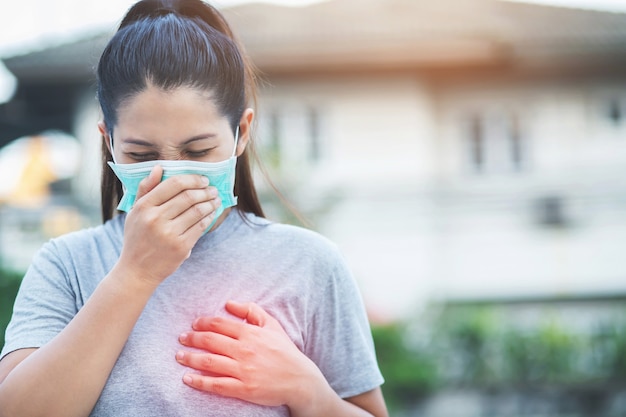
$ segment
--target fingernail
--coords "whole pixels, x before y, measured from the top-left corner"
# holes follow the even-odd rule
[[[176,354],[176,359],[180,361],[184,359],[185,355],[185,353],[181,351],[178,351]]]
[[[209,184],[209,179],[207,177],[203,176],[202,177],[202,181],[203,185],[208,186]]]
[[[183,378],[184,383],[188,384],[192,384],[193,380],[191,376],[187,375],[186,374]]]
[[[179,341],[182,342],[186,342],[188,339],[188,335],[187,333],[183,333],[179,335]]]

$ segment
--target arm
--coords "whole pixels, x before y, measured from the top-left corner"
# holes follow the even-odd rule
[[[14,351],[0,362],[1,373],[7,375],[0,385],[0,416],[23,416],[56,415],[77,416],[88,415],[97,400],[109,374],[135,322],[152,292],[150,287],[129,279],[116,268],[106,277],[83,308],[60,334],[40,349]]]
[[[215,208],[219,203],[214,189],[206,184],[199,175],[179,176],[160,182],[162,170],[157,166],[140,187],[141,197],[126,219],[122,252],[117,263],[99,285],[83,307],[54,339],[38,349],[24,349],[13,352],[0,361],[0,416],[37,416],[62,415],[67,417],[88,415],[95,404],[124,345],[144,307],[157,286],[188,257],[192,247],[212,221]]]
[[[379,386],[378,388],[354,397],[347,398],[346,401],[351,403],[360,408],[367,411],[372,415],[378,417],[388,417],[388,413],[382,391]]]
[[[368,416],[387,417],[387,412],[380,388],[344,400],[334,392],[317,366],[294,345],[277,321],[255,303],[243,304],[229,302],[226,306],[227,311],[246,322],[240,322],[220,317],[197,319],[193,325],[194,331],[181,335],[180,342],[186,346],[202,349],[207,352],[179,351],[175,358],[183,365],[202,371],[204,375],[193,373],[186,374],[183,380],[187,385],[200,390],[237,398],[258,404],[272,406],[287,405],[294,417],[307,417],[336,415],[350,417]]]

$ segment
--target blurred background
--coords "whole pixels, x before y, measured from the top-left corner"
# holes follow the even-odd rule
[[[217,1],[263,75],[258,106],[258,145],[272,180],[309,222],[304,224],[337,242],[358,282],[370,315],[380,364],[387,381],[383,387],[392,416],[461,417],[584,417],[626,416],[626,1],[577,1],[527,2],[492,0],[350,0],[257,2]],[[76,229],[99,224],[99,111],[95,97],[93,67],[131,0],[41,0],[2,6],[0,27],[0,332],[7,325],[18,284],[34,253],[46,240]],[[281,205],[260,176],[261,195],[271,218],[300,225],[299,220]]]

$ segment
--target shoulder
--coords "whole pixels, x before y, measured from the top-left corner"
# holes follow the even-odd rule
[[[276,272],[281,271],[289,276],[293,282],[308,282],[318,289],[336,286],[352,285],[352,275],[342,253],[337,245],[329,239],[316,231],[297,226],[265,220],[252,217],[245,228],[247,235],[243,238],[246,256],[248,261],[257,265],[266,265]]]
[[[87,299],[97,284],[106,274],[114,264],[118,257],[121,250],[123,238],[123,230],[118,230],[118,227],[123,227],[123,220],[116,218],[102,225],[88,228],[66,234],[50,240],[41,247],[34,257],[22,281],[22,285],[27,289],[50,288],[63,292],[65,297]]]
[[[340,252],[336,244],[326,237],[316,231],[293,225],[276,222],[257,217],[249,213],[244,213],[245,218],[244,222],[249,225],[248,232],[252,235],[274,249],[280,248],[288,252],[306,252],[308,257],[342,258]]]
[[[46,257],[55,256],[62,260],[84,256],[92,257],[95,252],[103,254],[121,246],[123,239],[123,220],[122,216],[118,216],[113,219],[101,225],[89,227],[66,234],[52,239],[43,245],[38,255]]]

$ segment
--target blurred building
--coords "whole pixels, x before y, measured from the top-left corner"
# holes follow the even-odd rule
[[[258,112],[260,140],[277,183],[302,211],[314,220],[315,228],[337,242],[357,277],[372,313],[382,318],[410,314],[430,299],[491,300],[593,299],[626,296],[626,79],[626,14],[590,11],[489,0],[332,0],[300,8],[251,3],[224,10],[263,76]],[[93,67],[110,33],[3,59],[20,83],[14,100],[0,107],[0,142],[43,128],[57,128],[73,133],[84,144],[83,170],[74,183],[74,193],[86,202],[97,203],[99,139],[96,128],[98,114],[93,88]]]
[[[23,272],[32,261],[32,255],[40,248],[41,244],[49,239],[89,225],[88,213],[83,210],[81,201],[72,194],[71,180],[76,174],[80,159],[80,145],[76,139],[60,132],[48,131],[36,135],[18,138],[0,150],[0,239],[0,267]]]

